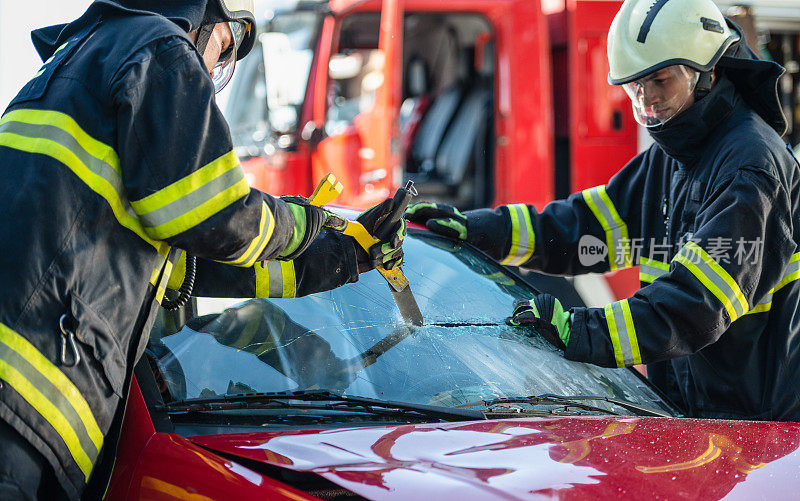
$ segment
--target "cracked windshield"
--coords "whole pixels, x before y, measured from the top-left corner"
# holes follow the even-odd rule
[[[531,298],[532,290],[493,261],[469,247],[429,234],[411,231],[405,245],[405,271],[424,318],[424,325],[416,330],[404,324],[384,279],[376,270],[362,275],[359,281],[331,291],[293,299],[239,299],[197,298],[194,316],[179,329],[153,328],[150,347],[159,355],[157,364],[171,400],[245,393],[319,389],[381,399],[451,407],[488,399],[548,394],[606,396],[672,412],[648,386],[627,369],[609,369],[568,361],[542,338],[505,324],[504,320],[516,300]],[[597,402],[602,408],[620,410]]]

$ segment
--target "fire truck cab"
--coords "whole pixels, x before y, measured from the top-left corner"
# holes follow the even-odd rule
[[[327,2],[299,2],[289,10],[264,13],[258,44],[238,72],[226,111],[240,158],[253,186],[271,193],[310,194],[316,179],[331,171],[344,182],[345,192],[339,202],[364,208],[390,195],[403,181],[413,178],[424,199],[446,201],[463,209],[524,201],[540,207],[559,196],[604,182],[637,152],[637,132],[624,91],[606,84],[605,34],[621,2],[615,0],[519,0],[331,0]]]

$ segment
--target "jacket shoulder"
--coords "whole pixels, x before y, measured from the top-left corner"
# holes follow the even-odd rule
[[[743,107],[736,110],[723,135],[719,140],[719,144],[716,149],[714,161],[719,165],[719,175],[724,176],[731,175],[742,169],[763,173],[774,178],[786,179],[797,166],[781,137],[757,114],[749,108]]]
[[[131,68],[147,65],[148,61],[165,57],[164,52],[169,51],[169,57],[199,56],[187,35],[178,25],[160,15],[134,15],[126,14],[103,17],[85,47],[96,67],[101,69],[101,80],[110,95],[114,95],[123,78]],[[146,71],[140,71],[136,78],[147,78]],[[85,72],[94,73],[90,68],[86,68]]]

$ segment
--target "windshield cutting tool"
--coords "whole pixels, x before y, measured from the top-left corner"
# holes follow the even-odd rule
[[[391,293],[404,321],[408,324],[418,327],[423,324],[423,317],[411,289],[407,278],[399,266],[389,271],[382,266],[375,268],[382,274],[389,284]],[[310,204],[321,207],[333,201],[343,191],[343,185],[330,173],[322,179],[309,199]],[[380,240],[368,232],[360,222],[345,220],[346,224],[343,230],[337,229],[346,235],[353,237],[365,251],[369,252],[370,247],[379,242]],[[390,220],[398,220],[402,217],[411,198],[416,192],[413,186],[413,182],[409,181],[405,187],[398,189],[394,196],[394,210],[389,216]],[[387,235],[377,235],[384,239]]]

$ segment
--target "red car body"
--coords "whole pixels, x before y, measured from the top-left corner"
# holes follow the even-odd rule
[[[636,499],[785,499],[794,498],[800,486],[800,423],[744,422],[671,418],[587,417],[520,418],[465,422],[215,435],[188,437],[156,432],[138,384],[133,385],[118,456],[107,499],[207,500],[228,499],[317,499],[313,494],[350,493],[372,500],[397,499],[524,499],[528,498],[607,499],[625,497]],[[325,491],[305,491],[301,482],[292,487],[274,478],[279,468],[316,475],[332,483]]]

